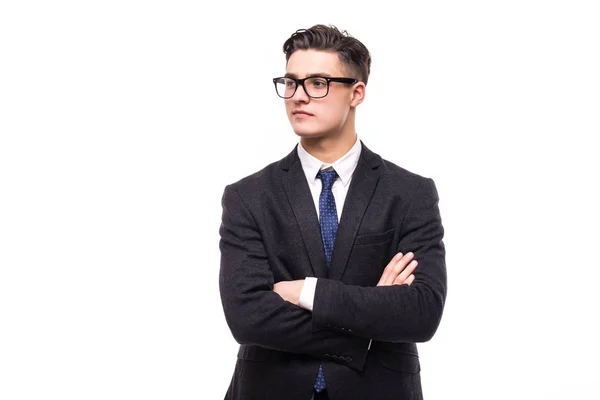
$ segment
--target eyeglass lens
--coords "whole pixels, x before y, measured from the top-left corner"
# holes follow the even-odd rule
[[[322,78],[314,77],[305,80],[305,85],[308,96],[313,97],[323,97],[327,94],[328,88],[328,81]],[[289,78],[280,78],[276,83],[277,92],[279,96],[286,98],[290,98],[294,93],[296,89],[296,82]]]

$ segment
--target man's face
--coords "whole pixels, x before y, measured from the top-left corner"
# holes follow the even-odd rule
[[[287,115],[296,134],[302,137],[313,138],[337,135],[342,131],[348,117],[353,98],[352,93],[355,86],[331,81],[329,85],[329,92],[325,98],[310,98],[305,92],[303,87],[299,85],[293,97],[285,100],[285,104]],[[357,78],[347,73],[340,62],[337,53],[309,49],[295,51],[288,60],[286,71],[286,76],[302,79],[312,74],[335,77],[348,77]],[[299,109],[313,115],[295,114]]]

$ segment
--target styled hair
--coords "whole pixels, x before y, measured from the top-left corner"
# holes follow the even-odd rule
[[[366,85],[370,74],[371,58],[369,51],[361,41],[349,35],[347,31],[341,31],[333,25],[328,26],[319,24],[307,29],[299,29],[288,38],[283,45],[283,51],[286,55],[286,63],[294,52],[298,50],[305,50],[310,49],[336,52],[340,61],[348,72],[357,75],[352,77],[359,79]]]

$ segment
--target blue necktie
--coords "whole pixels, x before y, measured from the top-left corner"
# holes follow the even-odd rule
[[[319,200],[319,217],[322,237],[328,268],[330,265],[338,224],[338,218],[336,208],[335,200],[331,189],[333,184],[337,177],[337,172],[333,169],[329,171],[320,170],[316,177],[322,180],[322,189]],[[318,374],[314,386],[316,392],[318,393],[324,390],[326,386],[322,365],[319,365]]]

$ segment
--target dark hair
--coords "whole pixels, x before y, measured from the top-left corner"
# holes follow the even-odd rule
[[[307,29],[299,29],[288,38],[283,45],[283,51],[286,55],[286,63],[296,50],[302,50],[311,49],[337,52],[340,60],[345,67],[348,67],[350,73],[356,74],[358,76],[353,76],[366,84],[370,73],[371,59],[370,53],[363,43],[349,35],[347,31],[341,31],[333,25],[328,26],[319,24]]]

